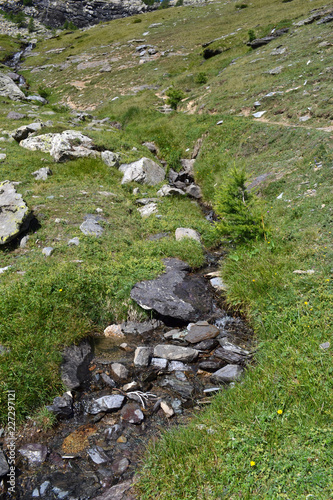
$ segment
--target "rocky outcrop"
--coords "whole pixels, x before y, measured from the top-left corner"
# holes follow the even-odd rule
[[[58,28],[64,25],[65,21],[70,21],[78,27],[84,27],[115,19],[143,13],[158,8],[159,2],[151,6],[147,6],[142,0],[70,0],[66,1],[52,0],[34,0],[33,7],[28,7],[29,14],[38,19],[45,24],[49,26]],[[22,0],[2,0],[1,6],[4,10],[18,12],[22,10]]]
[[[28,208],[22,197],[22,195],[17,193],[15,187],[10,181],[7,180],[0,183],[0,245],[6,244],[12,240],[28,227],[30,217],[30,213]]]
[[[165,172],[163,168],[155,162],[148,158],[144,157],[134,162],[129,164],[122,164],[119,169],[124,175],[121,183],[123,184],[131,182],[136,182],[153,186],[158,184],[164,180],[165,176]]]
[[[26,96],[9,76],[2,74],[0,74],[0,96],[7,97],[15,101],[25,100]]]

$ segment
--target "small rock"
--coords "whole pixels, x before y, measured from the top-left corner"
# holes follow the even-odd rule
[[[75,238],[70,239],[67,244],[69,246],[79,246],[80,242],[78,237],[73,237]]]
[[[256,118],[260,118],[267,112],[265,111],[258,111],[260,112],[253,113],[253,115],[252,116]]]
[[[20,248],[26,248],[27,243],[30,237],[28,236],[30,235],[27,235],[23,237],[20,241]]]
[[[47,406],[47,409],[56,415],[57,417],[62,418],[68,418],[72,416],[73,412],[73,400],[72,396],[68,393],[63,393],[62,397],[58,397],[54,398],[52,405]]]
[[[114,424],[114,425],[105,429],[105,434],[107,439],[112,440],[117,440],[121,434],[122,432],[122,426],[119,424]]]
[[[149,363],[152,353],[152,348],[148,347],[137,347],[135,351],[134,360],[134,366],[139,367],[146,367],[150,364]]]
[[[88,409],[88,413],[94,415],[103,412],[115,411],[119,410],[122,406],[125,399],[125,397],[121,395],[111,395],[107,396],[104,396],[93,401],[89,404]]]
[[[28,460],[29,466],[34,467],[39,467],[46,459],[47,454],[48,450],[46,446],[38,443],[31,443],[23,445],[18,451],[21,455]]]
[[[140,424],[144,419],[144,415],[141,410],[139,406],[135,403],[128,403],[122,408],[121,413],[122,419],[127,422],[133,424]]]
[[[188,228],[177,228],[175,232],[175,235],[176,241],[179,241],[185,238],[188,238],[193,239],[199,242],[201,241],[200,236],[200,234],[196,231],[192,229]]]
[[[197,350],[191,348],[172,345],[166,345],[162,344],[164,345],[159,345],[155,346],[154,351],[154,357],[167,359],[168,360],[172,360],[190,362],[197,358],[198,354]]]
[[[161,189],[157,191],[157,195],[161,197],[169,196],[174,195],[185,195],[185,192],[180,189],[178,189],[169,185],[165,184],[166,185],[163,185]]]
[[[180,361],[170,361],[168,364],[168,370],[169,372],[178,371],[188,371],[189,369],[189,367],[182,362]]]
[[[101,158],[104,163],[109,167],[119,167],[119,154],[115,153],[114,153],[111,151],[103,151],[101,154]]]
[[[117,443],[119,443],[123,444],[127,443],[127,438],[125,436],[121,436],[117,439]]]
[[[238,380],[239,380],[240,377],[244,370],[243,368],[237,365],[231,364],[229,364],[212,374],[211,379],[215,382],[220,383],[218,382],[227,383],[232,382]]]
[[[222,279],[218,277],[217,277],[210,279],[210,282],[213,287],[217,290],[223,291],[221,290],[226,290],[226,286]]]
[[[151,142],[144,142],[143,145],[144,146],[148,148],[150,152],[152,152],[154,154],[158,153],[157,152],[157,148],[155,144]]]
[[[231,351],[231,352],[245,356],[249,355],[249,351],[246,350],[230,342],[224,338],[223,338],[219,340],[220,345],[227,351]]]
[[[158,212],[157,205],[156,203],[148,203],[148,204],[142,207],[137,209],[142,217],[144,218],[148,217],[153,214],[155,214]]]
[[[283,68],[283,66],[279,66],[274,68],[268,72],[271,75],[276,75],[281,73]]]
[[[111,470],[115,476],[121,476],[128,468],[130,464],[129,460],[127,458],[123,458],[113,462],[111,466]]]
[[[214,339],[221,332],[216,326],[212,325],[205,321],[206,322],[199,322],[191,326],[190,332],[185,337],[185,341],[192,343],[197,343],[209,339]]]
[[[216,125],[220,125],[223,124],[223,120],[221,120],[217,122]]]
[[[102,494],[94,498],[94,500],[125,500],[125,498],[129,498],[130,499],[131,497],[127,495],[125,496],[126,491],[128,491],[133,485],[133,480],[127,480],[126,482],[120,483],[108,489]]]
[[[162,370],[167,368],[168,361],[166,360],[168,359],[159,358],[155,358],[154,356],[151,361],[151,366],[158,369]]]
[[[244,362],[244,357],[239,354],[226,350],[222,348],[218,348],[214,353],[214,357],[215,356],[228,363],[235,364],[239,364]]]
[[[23,119],[27,116],[24,114],[13,111],[10,111],[7,115],[6,119],[17,120]]]
[[[0,274],[4,274],[3,273],[13,267],[10,265],[8,266],[6,266],[2,268],[0,268]]]
[[[202,193],[201,188],[197,185],[193,183],[191,183],[185,190],[186,194],[187,194],[191,197],[198,199],[202,198]]]
[[[129,383],[124,385],[123,388],[124,391],[126,392],[136,390],[138,387],[138,382],[134,381],[133,381]]]
[[[175,413],[173,408],[169,406],[166,402],[162,401],[160,404],[161,409],[162,409],[165,414],[167,418],[171,418],[174,414]]]
[[[81,224],[80,229],[84,235],[90,236],[94,236],[98,237],[101,236],[104,230],[98,223],[92,219],[88,219]]]
[[[47,257],[51,256],[54,250],[54,248],[52,247],[45,247],[44,249],[43,247],[42,254],[43,254]]]
[[[2,162],[6,159],[7,155],[5,153],[1,153],[0,156],[0,162]]]
[[[93,462],[99,465],[99,464],[103,464],[109,461],[108,457],[100,446],[96,446],[92,448],[87,450],[87,453]]]
[[[327,349],[331,348],[330,347],[330,342],[327,342],[320,344],[319,347],[324,350]]]
[[[299,117],[299,121],[301,122],[305,122],[309,120],[310,118],[311,120],[311,116],[309,115],[304,115],[306,116]]]
[[[113,324],[105,328],[104,332],[103,332],[105,337],[115,337],[117,338],[124,337],[124,335],[122,331],[121,325],[117,324]]]
[[[6,459],[2,450],[0,448],[0,479],[4,476],[9,472],[9,467]]]
[[[52,175],[52,171],[47,167],[43,167],[38,170],[32,173],[36,180],[43,180],[43,181],[47,180],[48,177]]]
[[[185,399],[191,399],[194,393],[194,387],[187,380],[183,381],[184,380],[180,380],[175,376],[169,376],[167,377],[166,377],[160,381],[160,386],[162,387],[166,387],[171,390],[175,392]]]
[[[123,365],[119,363],[113,363],[111,366],[111,368],[115,376],[122,380],[126,380],[128,377],[129,376],[129,372],[127,368]]]
[[[101,377],[106,384],[110,387],[112,387],[112,388],[116,386],[115,382],[105,373],[103,373],[102,372]]]
[[[207,360],[200,362],[198,366],[200,368],[199,369],[210,372],[215,372],[220,369],[223,365],[224,364],[222,361]]]
[[[61,378],[64,385],[70,389],[77,389],[81,384],[89,375],[89,364],[92,358],[92,352],[90,344],[86,341],[82,341],[78,346],[74,345],[66,348],[63,353],[63,362],[61,366]]]
[[[201,351],[201,350],[205,351],[209,351],[213,349],[218,345],[219,345],[218,341],[215,339],[207,339],[209,340],[205,340],[199,343],[195,346],[197,350]]]

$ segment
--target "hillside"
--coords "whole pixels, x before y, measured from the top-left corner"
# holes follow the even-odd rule
[[[255,0],[249,3],[215,2],[157,10],[84,28],[22,32],[25,41],[36,39],[16,68],[0,65],[0,184],[9,179],[26,204],[25,225],[16,238],[0,239],[0,347],[1,425],[8,428],[7,391],[15,391],[19,445],[39,442],[48,448],[46,461],[36,469],[17,453],[15,462],[19,475],[15,497],[11,496],[3,479],[0,491],[7,498],[30,498],[34,490],[43,498],[195,499],[276,498],[327,500],[333,496],[332,455],[332,215],[333,123],[332,98],[333,4],[311,1]],[[215,265],[223,254],[219,272],[225,284],[217,303],[231,323],[239,325],[238,347],[229,360],[251,352],[252,358],[234,362],[246,370],[240,381],[224,386],[205,411],[199,398],[181,396],[183,414],[167,418],[161,409],[144,412],[144,423],[124,426],[125,441],[111,445],[104,435],[105,429],[125,419],[123,410],[111,414],[92,411],[88,386],[70,387],[60,373],[65,348],[90,337],[97,346],[108,324],[124,330],[127,321],[148,322],[154,317],[165,320],[163,336],[176,346],[193,346],[169,332],[203,319],[220,328],[215,316],[180,317],[145,310],[134,300],[133,287],[143,280],[155,280],[171,263],[164,258],[180,258],[190,266],[190,275],[201,279],[202,267]],[[135,391],[156,391],[169,407],[176,408],[174,392],[167,396],[135,371],[134,348],[156,342],[162,331],[156,330],[139,341],[129,334],[116,342],[128,342],[134,353],[126,355],[130,375],[110,386],[111,365],[99,354],[89,358],[92,391],[126,397],[123,382],[137,382]],[[223,231],[211,209],[222,215],[223,194],[235,178],[235,169],[246,172],[248,190],[242,197],[256,195],[252,211],[259,216],[257,233]],[[185,387],[213,386],[209,364],[175,370]],[[44,407],[71,388],[75,416],[55,424],[56,417]],[[155,164],[156,183],[134,176],[124,181],[127,166],[144,157]],[[19,49],[23,41],[7,26],[0,36],[2,62]],[[109,465],[99,466],[89,455],[88,445],[101,447]],[[197,239],[176,239],[177,227],[198,231]],[[0,477],[4,460],[8,460],[8,435],[1,436]],[[15,70],[24,80],[21,91],[7,85]],[[200,362],[217,363],[213,350],[199,354]],[[80,429],[83,446],[78,452],[69,442]],[[49,134],[41,145],[22,147],[40,135]],[[130,465],[119,473],[119,460],[126,457]],[[167,197],[157,192],[166,185],[174,189]],[[31,173],[49,169],[43,181]],[[126,493],[136,472],[136,488]],[[137,451],[138,458],[128,455],[130,446]],[[68,488],[75,475],[75,491]],[[111,489],[125,484],[121,493]],[[140,411],[147,408],[139,398]],[[0,197],[7,185],[1,184]]]

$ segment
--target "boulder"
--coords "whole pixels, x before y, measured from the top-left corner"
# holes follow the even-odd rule
[[[20,142],[20,146],[33,151],[38,150],[50,154],[56,162],[63,162],[67,160],[74,159],[81,157],[97,157],[101,154],[93,149],[93,141],[88,137],[77,131],[71,130],[67,130],[61,133],[49,134],[45,134],[25,139]]]
[[[176,319],[184,322],[197,321],[200,319],[208,319],[211,315],[213,301],[211,296],[207,291],[207,287],[204,279],[198,276],[192,276],[188,275],[189,266],[178,259],[163,259],[167,269],[161,276],[154,280],[143,281],[136,284],[131,291],[131,298],[137,302],[141,307],[147,310],[154,310],[161,315],[169,319]]]
[[[25,94],[21,91],[21,90],[9,76],[0,73],[0,96],[7,97],[8,97],[12,100],[16,101],[25,100],[26,98]]]
[[[193,239],[199,242],[200,242],[200,234],[196,231],[192,229],[188,228],[177,228],[175,232],[175,235],[176,241],[179,241],[185,238],[188,238]]]
[[[7,180],[0,183],[0,245],[6,244],[12,240],[28,227],[30,219],[30,212],[22,197],[22,195],[17,193],[15,187],[10,181]]]
[[[139,160],[129,164],[122,164],[119,169],[124,175],[121,183],[123,184],[131,182],[136,182],[153,186],[158,184],[164,180],[165,176],[165,172],[163,168],[155,162],[148,158],[144,157]]]
[[[114,153],[110,151],[103,151],[101,154],[101,158],[104,163],[109,167],[119,167],[119,154]]]
[[[93,355],[91,347],[88,341],[83,341],[77,346],[74,345],[66,348],[63,353],[63,362],[61,368],[61,378],[64,385],[70,389],[75,389],[79,387],[84,380],[88,377],[89,371],[88,367]]]

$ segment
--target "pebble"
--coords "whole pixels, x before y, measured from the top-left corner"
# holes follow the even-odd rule
[[[175,413],[174,409],[167,404],[166,402],[162,401],[160,404],[160,406],[163,411],[167,417],[167,418],[171,418]]]
[[[54,248],[52,247],[45,247],[44,249],[43,247],[42,254],[43,254],[47,257],[51,256],[54,250]]]

